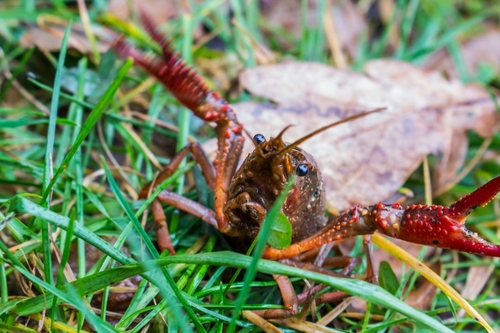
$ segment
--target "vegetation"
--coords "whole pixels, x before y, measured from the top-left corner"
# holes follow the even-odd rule
[[[118,32],[144,49],[153,47],[140,26],[132,1],[9,0],[0,2],[0,220],[0,261],[0,330],[7,332],[57,331],[138,332],[187,331],[216,332],[230,330],[242,332],[260,331],[259,320],[232,309],[247,310],[281,308],[281,296],[270,274],[289,275],[299,293],[310,280],[326,284],[326,291],[343,290],[364,300],[367,304],[334,313],[344,304],[324,304],[312,307],[304,322],[291,320],[274,322],[283,331],[314,329],[313,323],[325,324],[333,332],[447,331],[476,332],[486,329],[438,290],[427,289],[432,297],[421,302],[422,311],[404,302],[414,287],[423,296],[418,272],[403,265],[400,277],[392,272],[401,269],[401,263],[379,266],[380,287],[357,279],[334,278],[237,253],[220,234],[196,218],[165,206],[176,255],[158,254],[149,206],[153,199],[138,200],[138,192],[181,146],[192,140],[205,141],[214,134],[209,126],[194,118],[159,84],[129,60],[119,59],[109,47]],[[237,86],[238,71],[270,60],[278,62],[288,59],[314,61],[361,70],[366,61],[386,56],[423,66],[445,49],[462,81],[482,84],[493,94],[498,84],[498,66],[483,63],[472,73],[464,55],[463,43],[499,25],[500,5],[479,1],[359,1],[354,8],[360,14],[362,30],[344,39],[343,60],[335,56],[330,37],[335,36],[323,15],[337,5],[324,0],[298,1],[278,18],[272,10],[280,1],[205,1],[184,1],[177,5],[148,1],[141,2],[171,38],[185,60],[198,68],[212,89],[221,92],[232,104],[253,98]],[[465,296],[492,328],[500,329],[499,263],[496,259],[444,251],[425,257],[425,248],[418,258],[442,265],[438,274]],[[498,134],[488,141],[471,132],[465,172],[458,183],[433,201],[448,204],[499,174],[500,168],[496,158],[500,143]],[[189,161],[162,185],[211,207],[213,195],[201,180],[199,168]],[[497,201],[468,219],[472,228],[490,241],[500,244]],[[429,181],[422,166],[411,176],[402,192],[413,191],[420,203]],[[364,258],[360,239],[350,249],[352,257]],[[362,258],[354,273],[362,278],[367,265]],[[346,31],[357,28],[352,17],[340,26]],[[289,20],[290,13],[298,13],[297,19]],[[432,168],[437,158],[428,158]]]

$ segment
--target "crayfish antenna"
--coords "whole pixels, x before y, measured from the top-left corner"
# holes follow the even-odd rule
[[[332,127],[343,124],[368,115],[386,110],[386,107],[382,107],[376,109],[360,113],[329,124],[315,130],[292,143],[288,145],[284,148],[277,152],[276,151],[276,155],[282,155],[292,150],[300,145],[300,144],[314,136]],[[291,126],[287,126],[286,128],[281,131],[277,138],[281,138],[282,134]]]

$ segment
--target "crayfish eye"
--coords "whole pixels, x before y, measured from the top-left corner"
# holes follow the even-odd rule
[[[309,170],[308,166],[305,164],[299,164],[296,169],[296,175],[300,177],[306,176]]]
[[[264,135],[260,134],[256,134],[253,138],[254,142],[258,144],[260,144],[265,141],[267,140],[265,139]]]

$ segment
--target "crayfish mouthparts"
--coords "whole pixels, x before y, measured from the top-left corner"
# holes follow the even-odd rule
[[[491,201],[500,190],[500,176],[491,180],[473,192],[460,199],[448,207],[435,205],[412,205],[404,207],[399,204],[391,204],[379,203],[375,205],[364,207],[360,206],[354,207],[337,216],[330,218],[328,224],[321,230],[314,235],[285,249],[281,250],[268,247],[264,252],[263,258],[276,260],[288,258],[326,243],[360,235],[372,234],[376,231],[391,237],[400,239],[414,243],[493,257],[500,257],[500,245],[490,243],[469,230],[465,226],[466,217],[477,207],[484,206]]]

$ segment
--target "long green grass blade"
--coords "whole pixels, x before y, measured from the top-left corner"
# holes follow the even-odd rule
[[[278,274],[310,280],[321,283],[362,298],[375,304],[386,307],[404,315],[423,326],[428,327],[438,332],[449,333],[454,332],[437,320],[395,298],[388,292],[380,287],[361,280],[333,277],[281,264],[277,262],[261,259],[255,267],[258,272],[269,274]],[[83,278],[71,284],[73,288],[87,292],[91,292],[103,287],[113,281],[120,281],[132,276],[146,272],[148,267],[161,266],[182,263],[200,265],[226,266],[230,267],[248,269],[254,258],[232,252],[213,252],[188,255],[180,255],[156,259],[151,263],[144,265],[138,263],[120,267]],[[37,302],[32,302],[29,307],[24,304],[17,305],[16,312],[24,315],[36,312],[42,308],[44,303],[43,295],[36,297]],[[62,291],[67,287],[63,286]]]
[[[66,27],[61,47],[61,51],[59,56],[54,83],[54,90],[51,101],[49,121],[47,132],[47,138],[43,178],[43,184],[42,186],[43,192],[48,194],[42,198],[42,204],[47,208],[50,204],[50,198],[51,188],[50,184],[52,177],[53,167],[54,147],[56,127],[56,123],[59,107],[59,96],[61,89],[61,80],[64,70],[64,65],[66,57],[66,53],[68,45],[68,41],[72,23],[70,21],[67,27]],[[42,224],[42,247],[44,267],[44,276],[48,284],[53,284],[51,252],[50,250],[51,244],[49,232],[49,228],[47,224]]]
[[[272,223],[277,218],[283,204],[291,188],[293,187],[296,176],[290,178],[287,184],[274,203],[268,214],[260,231],[253,255],[252,261],[248,269],[245,274],[244,285],[238,296],[233,313],[231,323],[227,331],[232,333],[235,329],[235,322],[248,296],[250,286],[256,275],[257,271],[257,266],[263,252],[267,244],[269,236],[271,232]]]
[[[187,322],[182,322],[183,317],[179,310],[180,304],[184,308],[197,328],[201,333],[206,331],[199,321],[196,315],[184,298],[169,272],[164,268],[162,268],[162,272],[165,278],[167,283],[165,286],[167,290],[169,302],[169,306],[178,322],[180,323],[183,331],[185,332],[191,330]],[[142,227],[140,222],[136,217],[131,208],[126,201],[113,178],[111,173],[104,161],[102,161],[110,186],[118,200],[134,227],[140,238],[145,244],[150,254],[154,258],[158,258],[159,255],[155,247]]]
[[[47,198],[50,192],[50,190],[54,185],[58,178],[67,167],[69,163],[85,139],[96,123],[113,99],[116,92],[129,69],[133,64],[133,59],[128,59],[121,68],[105,93],[92,111],[83,125],[79,134],[70,150],[65,157],[62,163],[56,171],[47,187],[44,187],[43,198]]]
[[[57,288],[51,284],[41,279],[27,270],[20,261],[11,254],[6,246],[3,242],[0,242],[0,249],[17,269],[18,271],[31,281],[36,284],[43,287],[47,291],[51,293],[51,295],[41,295],[43,296],[47,296],[51,299],[45,304],[50,304],[54,296],[58,297],[57,301],[63,301],[73,305],[76,308],[84,312],[91,323],[101,332],[114,332],[109,324],[103,321],[88,309],[88,308],[81,299],[81,295],[69,295],[65,292],[75,293],[75,289],[70,286],[63,291],[59,288]]]

